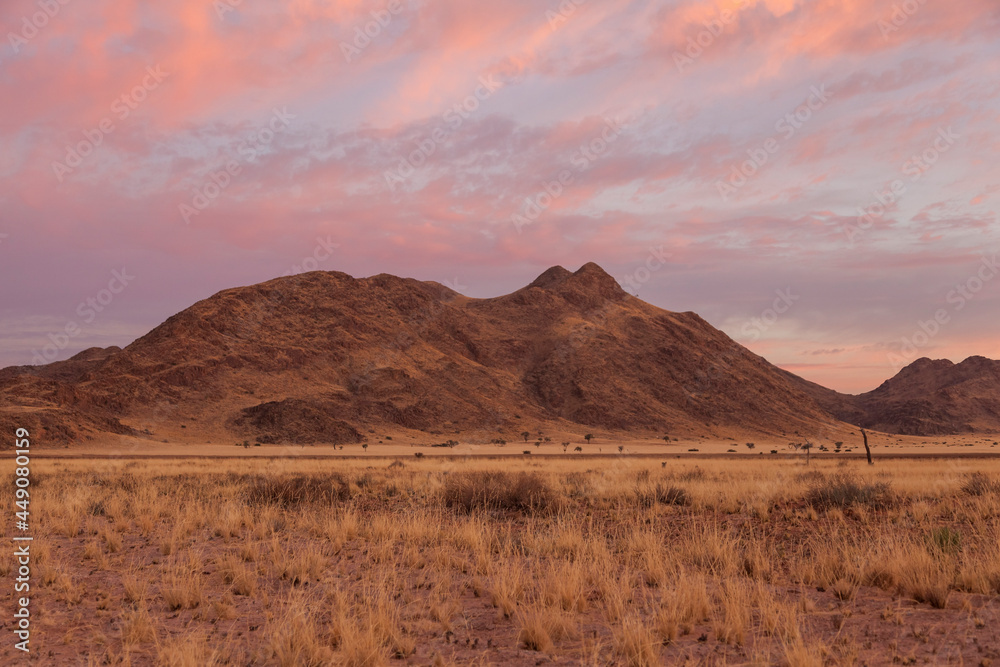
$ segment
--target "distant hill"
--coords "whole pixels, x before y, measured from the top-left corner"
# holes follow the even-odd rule
[[[868,428],[893,433],[912,435],[938,435],[980,432],[1000,432],[1000,362],[974,355],[957,364],[947,360],[918,359],[873,391],[855,396],[841,394],[790,375],[789,379],[813,397],[815,401],[831,414],[839,419]]]
[[[29,425],[42,429],[48,442],[74,442],[109,434],[131,434],[156,440],[324,443],[355,442],[396,429],[441,434],[459,433],[470,441],[517,437],[522,430],[626,432],[637,434],[817,433],[842,428],[813,387],[743,348],[695,314],[668,312],[629,295],[600,267],[590,262],[574,272],[554,266],[521,290],[497,298],[471,299],[439,284],[381,274],[360,280],[340,272],[311,272],[221,292],[177,314],[125,348],[90,349],[69,360],[44,366],[14,367],[0,371],[0,426]]]

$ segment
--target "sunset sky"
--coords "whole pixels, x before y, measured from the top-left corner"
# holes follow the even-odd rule
[[[384,272],[445,283],[472,297],[498,296],[522,286],[553,264],[572,269],[594,260],[640,298],[672,311],[692,310],[775,364],[840,391],[868,391],[893,374],[900,359],[1000,357],[1000,233],[1000,4],[993,0],[947,3],[934,0],[729,0],[713,2],[635,2],[624,0],[386,1],[130,0],[8,0],[0,9],[0,366],[27,364],[48,345],[61,359],[89,346],[125,345],[176,312],[220,290],[311,268],[366,276]]]

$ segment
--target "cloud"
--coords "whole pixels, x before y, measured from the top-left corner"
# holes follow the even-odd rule
[[[775,289],[793,286],[805,296],[787,320],[752,345],[781,363],[798,364],[807,377],[845,387],[875,386],[887,375],[883,350],[938,304],[983,248],[995,247],[1000,196],[995,125],[1000,115],[996,2],[975,0],[956,8],[929,2],[891,27],[895,3],[772,0],[587,3],[553,21],[558,4],[403,1],[388,20],[377,3],[294,0],[277,4],[243,2],[222,16],[201,0],[173,0],[157,4],[97,0],[82,10],[70,4],[16,51],[8,44],[0,53],[0,211],[1,298],[10,329],[0,366],[30,342],[32,316],[59,317],[79,299],[77,284],[97,283],[113,265],[143,265],[145,283],[122,305],[119,343],[215,290],[278,276],[329,235],[345,249],[325,267],[362,275],[389,272],[436,280],[459,278],[483,297],[516,288],[550,265],[598,261],[614,275],[625,275],[657,245],[670,248],[672,261],[642,287],[642,297],[666,308],[697,311],[726,326],[757,315]],[[986,294],[966,310],[967,323],[940,334],[933,351],[944,355],[995,354],[998,325],[987,315],[994,298]],[[943,126],[961,138],[915,182],[902,172],[906,161],[926,150]],[[908,188],[852,244],[845,232],[894,180],[904,178]],[[510,221],[567,169],[574,177],[521,232]],[[235,160],[240,170],[188,224],[178,212]],[[799,109],[815,86],[827,86],[831,100],[786,137],[778,124]],[[775,136],[780,146],[725,200],[718,188]],[[61,181],[52,166],[91,141],[107,118],[113,125]],[[577,160],[614,117],[625,127],[596,159]],[[287,108],[296,120],[261,146],[261,133],[276,108]],[[0,24],[17,29],[30,5],[9,2],[0,7]],[[682,72],[674,59],[708,28],[711,37]],[[374,35],[349,62],[343,51],[367,26]],[[151,66],[169,73],[157,87],[140,91]],[[409,162],[413,172],[390,188],[386,174]],[[821,350],[845,365],[812,365]],[[489,95],[475,97],[483,79],[500,83]]]

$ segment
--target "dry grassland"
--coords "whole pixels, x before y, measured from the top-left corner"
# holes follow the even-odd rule
[[[597,460],[377,459],[363,460],[133,461],[38,460],[32,471],[34,663],[66,665],[454,665],[830,665],[941,664],[1000,665],[997,617],[1000,579],[1000,461],[885,461],[871,468],[859,461],[719,460],[652,460],[623,456]],[[0,573],[11,582],[12,559],[5,549]],[[13,609],[11,584],[1,595],[5,609]]]

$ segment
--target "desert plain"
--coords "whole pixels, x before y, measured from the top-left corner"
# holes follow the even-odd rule
[[[454,448],[335,449],[323,456],[290,453],[319,447],[240,447],[238,457],[170,457],[130,459],[38,456],[32,468],[34,628],[31,664],[51,665],[576,665],[770,665],[999,664],[1000,466],[991,443],[962,447],[976,457],[879,457],[869,466],[863,455],[784,450],[777,454],[730,453],[674,452],[688,447],[630,443],[621,452],[609,441],[613,454],[562,454],[560,444],[527,448],[559,454],[514,453],[509,455],[462,455]],[[0,561],[0,574],[9,578],[14,560],[8,550]],[[12,606],[12,591],[3,592],[4,606]]]

